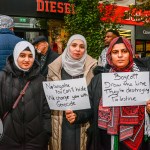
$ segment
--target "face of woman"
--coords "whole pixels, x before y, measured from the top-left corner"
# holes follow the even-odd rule
[[[112,63],[117,67],[121,69],[126,67],[129,63],[130,54],[126,47],[124,43],[118,43],[120,44],[115,44],[112,49],[111,53]]]
[[[23,69],[26,70],[30,69],[32,67],[34,60],[33,56],[31,52],[32,51],[22,51],[19,56],[17,60],[18,66]]]
[[[74,40],[70,45],[69,49],[70,55],[73,59],[78,60],[82,58],[85,52],[85,46],[83,41],[81,40]]]

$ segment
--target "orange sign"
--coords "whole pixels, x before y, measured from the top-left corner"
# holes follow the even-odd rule
[[[59,2],[47,0],[36,0],[37,2],[37,11],[40,12],[44,12],[59,13],[69,14],[71,13],[70,8],[71,7],[73,11],[71,12],[74,13],[74,5],[71,4],[67,2]]]

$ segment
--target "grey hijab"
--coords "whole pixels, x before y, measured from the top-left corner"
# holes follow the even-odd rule
[[[83,74],[84,74],[84,68],[85,62],[87,55],[87,45],[86,40],[83,36],[79,34],[74,34],[76,35],[71,36],[69,40],[68,41],[67,45],[62,55],[62,66],[67,73],[72,76],[77,76]],[[82,40],[85,46],[85,52],[82,58],[78,60],[73,59],[70,55],[69,48],[71,44],[74,40]]]

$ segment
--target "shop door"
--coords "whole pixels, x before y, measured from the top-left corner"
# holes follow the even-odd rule
[[[24,39],[32,43],[35,37],[42,35],[43,35],[47,36],[45,31],[17,31],[16,29],[15,34],[16,36],[20,36],[19,37]]]

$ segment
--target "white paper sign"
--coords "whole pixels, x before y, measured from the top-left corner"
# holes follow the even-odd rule
[[[128,72],[124,73],[118,72],[120,73],[117,72],[113,73],[103,73],[102,76],[102,90],[103,106],[124,106],[141,105],[145,105],[147,100],[149,100],[150,96],[149,97],[150,92],[149,87],[149,72]]]
[[[57,81],[53,81],[43,82],[44,91],[49,105],[50,109],[57,110],[69,110],[67,109],[76,110],[86,109],[90,108],[90,105],[88,93],[87,86],[85,78],[80,78],[76,79],[64,80]]]

